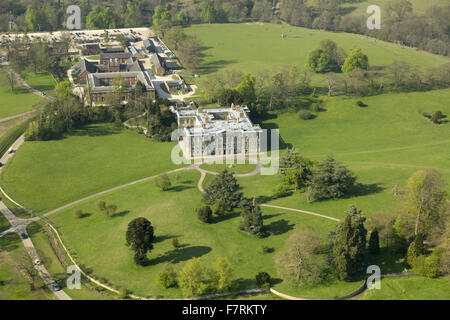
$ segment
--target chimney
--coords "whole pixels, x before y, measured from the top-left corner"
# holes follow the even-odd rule
[[[240,114],[240,118],[244,118],[245,116],[244,112],[241,112]]]
[[[198,112],[199,114],[203,112],[202,108],[198,108]]]
[[[236,111],[239,112],[240,110],[240,106],[236,106]]]
[[[231,105],[231,109],[234,110],[235,110],[235,106],[233,102]]]
[[[204,124],[206,123],[202,124],[202,128],[205,129],[206,129],[206,124]]]

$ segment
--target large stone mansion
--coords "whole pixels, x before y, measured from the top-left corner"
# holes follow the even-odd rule
[[[194,158],[238,156],[243,156],[257,154],[261,152],[261,140],[262,130],[258,125],[254,125],[248,116],[249,109],[245,106],[236,106],[232,105],[231,108],[211,108],[207,109],[197,108],[177,108],[175,111],[178,121],[178,127],[183,133],[179,140],[179,143],[185,158],[190,159]]]

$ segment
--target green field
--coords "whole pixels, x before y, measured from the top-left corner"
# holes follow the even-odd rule
[[[179,289],[163,289],[154,279],[166,262],[172,262],[177,270],[191,257],[200,257],[208,264],[220,255],[228,257],[235,270],[240,289],[254,288],[254,274],[266,270],[275,278],[274,289],[299,297],[326,299],[346,295],[360,286],[360,281],[350,282],[335,281],[315,288],[292,288],[278,278],[274,257],[283,247],[285,241],[298,225],[307,225],[318,231],[325,238],[336,222],[295,212],[263,208],[265,226],[271,234],[268,238],[258,239],[239,232],[237,228],[240,219],[237,213],[208,225],[199,223],[193,209],[201,205],[201,195],[197,188],[200,172],[183,171],[178,180],[171,174],[172,190],[161,192],[153,181],[143,182],[82,203],[51,216],[68,248],[74,253],[78,262],[95,276],[141,296],[181,297]],[[279,176],[253,176],[238,179],[243,193],[262,202],[311,211],[342,219],[350,205],[357,205],[368,216],[375,212],[395,212],[399,204],[392,191],[394,185],[405,186],[407,180],[415,171],[431,167],[441,171],[446,181],[450,181],[450,124],[447,120],[450,115],[450,89],[424,92],[388,94],[360,98],[338,97],[321,97],[324,111],[316,113],[317,118],[307,121],[299,120],[296,110],[270,112],[261,127],[268,129],[279,129],[284,143],[283,148],[295,147],[305,156],[318,161],[332,153],[358,176],[358,186],[348,197],[337,200],[308,203],[304,194],[298,193],[279,199],[272,199],[272,188],[281,181]],[[116,128],[112,123],[85,126],[60,140],[44,142],[26,142],[3,170],[0,184],[12,198],[42,213],[83,197],[109,188],[176,168],[170,157],[173,143],[156,143],[134,132]],[[255,73],[268,67],[291,63],[303,67],[307,55],[323,39],[332,38],[348,51],[354,45],[363,47],[373,65],[383,66],[395,60],[402,60],[425,66],[435,66],[445,62],[445,58],[354,35],[323,32],[280,25],[227,24],[223,25],[197,25],[187,29],[188,33],[197,35],[205,46],[201,75],[232,69]],[[124,244],[125,231],[130,219],[145,216],[156,226],[157,241],[150,255],[150,266],[135,267],[132,253]],[[397,257],[382,256],[382,272],[401,272],[405,266]],[[118,214],[110,218],[96,211],[95,202],[100,199],[118,205]],[[420,113],[441,110],[447,117],[442,125],[434,125]],[[427,299],[442,295],[446,282],[438,278],[436,294],[416,295]],[[425,279],[415,276],[407,286],[406,292],[414,291]],[[239,173],[252,172],[254,165],[243,165],[230,170]],[[367,294],[366,298],[389,296],[388,290]],[[258,252],[261,244],[275,249],[266,255]],[[397,279],[382,280],[395,288],[403,286]],[[179,238],[182,248],[174,250],[171,242],[174,237]],[[72,211],[81,208],[85,214],[83,218],[76,218]],[[201,167],[217,172],[225,166],[214,165]],[[281,31],[298,37],[281,40]],[[45,246],[43,236],[35,236],[41,248]],[[356,105],[356,100],[363,100],[367,107],[362,109]],[[204,187],[213,180],[213,175],[206,175]]]
[[[360,47],[369,58],[369,65],[374,66],[386,66],[395,61],[405,61],[425,67],[436,66],[449,61],[447,58],[408,48],[401,48],[394,44],[359,35],[343,33],[329,32],[277,24],[201,24],[184,29],[187,34],[196,36],[202,42],[204,49],[202,53],[204,57],[199,72],[200,76],[229,69],[235,69],[244,72],[256,73],[267,69],[272,70],[281,65],[295,65],[303,68],[307,61],[308,54],[319,46],[320,41],[327,39],[332,39],[348,53],[353,47]],[[281,33],[287,34],[289,38],[281,39]]]
[[[42,99],[42,98],[23,89],[16,85],[13,91],[11,93],[10,87],[3,68],[0,68],[0,118],[3,118],[12,116],[26,112],[32,110],[35,105],[45,100]]]
[[[72,135],[59,140],[44,142],[28,142],[24,144],[10,162],[6,166],[2,175],[2,184],[6,187],[5,191],[13,196],[15,200],[41,213],[65,204],[96,192],[167,171],[176,167],[170,160],[170,154],[173,144],[169,143],[157,143],[133,132],[118,128],[111,124],[89,125],[76,131]]]
[[[416,276],[412,276],[410,277],[385,278],[381,282],[381,290],[369,290],[365,292],[358,298],[364,300],[421,300],[425,299],[444,300],[450,300],[450,277],[445,277],[436,279],[432,279]]]

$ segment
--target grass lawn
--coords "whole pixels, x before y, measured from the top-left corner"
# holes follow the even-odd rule
[[[87,126],[76,131],[71,135],[59,140],[43,142],[27,142],[18,150],[16,155],[8,162],[2,174],[2,184],[7,192],[17,201],[41,213],[94,193],[113,187],[170,170],[176,167],[172,162],[170,156],[173,143],[157,143],[128,130],[116,128],[113,124],[100,124]]]
[[[25,249],[18,235],[16,234],[11,234],[4,237],[0,238],[0,249],[0,300],[42,300],[53,299],[53,295],[48,288],[43,286],[42,280],[38,277],[36,279],[35,286],[36,290],[30,291],[29,281],[26,280],[17,265],[17,259],[26,253]]]
[[[363,293],[358,299],[365,300],[421,300],[425,299],[442,300],[450,300],[450,276],[434,279],[418,276],[411,276],[409,277],[386,278],[381,281],[381,290],[369,290]]]
[[[386,4],[391,0],[371,0],[369,1],[363,0],[360,1],[346,4],[344,7],[348,8],[350,15],[354,15],[361,16],[363,15],[367,17],[369,16],[366,12],[368,6],[373,5],[378,5],[381,9],[383,15],[383,10],[386,6]],[[444,6],[448,5],[448,0],[430,0],[426,1],[420,0],[408,0],[413,6],[413,12],[421,14],[425,13],[428,8],[432,6]],[[317,0],[309,0],[308,3],[312,3],[317,2]]]
[[[23,71],[22,74],[27,84],[33,88],[42,92],[44,92],[51,95],[52,94],[56,84],[54,79],[53,78],[53,77],[48,74],[44,73],[39,73],[35,74],[31,72],[25,71]]]
[[[394,44],[355,34],[339,33],[308,29],[279,24],[229,24],[208,24],[194,25],[185,29],[187,34],[196,36],[202,42],[204,58],[198,71],[199,75],[205,75],[220,71],[233,69],[255,74],[262,70],[273,69],[281,65],[295,65],[302,68],[306,65],[308,54],[319,46],[320,41],[327,39],[332,39],[348,53],[355,47],[360,47],[369,58],[369,65],[374,66],[385,66],[399,60],[408,62],[425,67],[436,66],[448,62],[448,58],[412,49],[401,48]],[[313,79],[314,83],[321,83],[322,76],[316,75]],[[281,39],[281,33],[287,34],[289,38]]]
[[[261,271],[267,271],[276,278],[278,284],[282,280],[275,277],[276,271],[273,257],[298,223],[305,224],[315,229],[324,236],[333,228],[334,222],[304,215],[267,208],[263,208],[266,227],[272,234],[268,238],[260,239],[244,234],[237,229],[240,219],[239,214],[233,214],[222,221],[215,220],[213,224],[203,224],[195,217],[194,208],[201,206],[201,194],[195,187],[200,176],[199,172],[190,171],[181,173],[181,182],[170,191],[162,192],[155,185],[153,180],[111,193],[65,210],[50,218],[57,225],[65,242],[76,255],[78,260],[96,277],[105,279],[117,286],[127,288],[139,295],[148,296],[181,297],[179,289],[163,289],[154,278],[161,271],[165,263],[172,263],[176,269],[181,268],[185,261],[193,257],[200,257],[208,264],[219,256],[227,256],[232,263],[241,289],[255,288],[254,275]],[[156,242],[150,256],[150,266],[138,267],[133,264],[133,253],[124,244],[127,225],[133,218],[142,216],[148,218],[156,228]],[[104,213],[97,212],[95,204],[98,199],[118,205],[118,214],[108,219]],[[265,245],[275,249],[272,253],[264,254],[259,252],[260,245]],[[183,247],[174,251],[171,243],[174,237],[178,238]],[[73,210],[80,208],[86,214],[84,218],[76,218],[73,214]],[[347,290],[336,290],[344,295]]]
[[[64,267],[62,266],[48,240],[48,238],[42,229],[42,222],[35,222],[29,226],[27,230],[42,262],[45,266],[47,270],[62,289],[74,300],[103,300],[112,299],[112,296],[108,295],[104,295],[93,289],[87,288],[85,284],[81,285],[80,289],[70,289],[66,287],[66,280],[68,275]]]
[[[256,165],[252,164],[229,164],[223,163],[225,164],[204,164],[199,167],[202,168],[202,169],[215,172],[220,172],[226,169],[230,172],[232,172],[236,174],[243,174],[252,172],[256,167]]]
[[[28,92],[27,90],[23,89],[16,85],[13,91],[11,92],[9,84],[4,71],[0,66],[0,118],[4,118],[32,110],[35,105],[39,103],[45,101],[40,97]]]

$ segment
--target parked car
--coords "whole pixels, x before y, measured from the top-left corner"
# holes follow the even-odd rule
[[[10,154],[14,153],[14,149],[11,147],[10,149],[9,147],[8,153]]]
[[[41,261],[37,258],[34,260],[34,264],[37,265],[41,265]]]
[[[57,283],[55,281],[51,286],[54,291],[57,292],[55,291],[60,291],[61,289]]]
[[[21,238],[23,239],[27,239],[28,237],[29,236],[25,233],[21,233]]]

